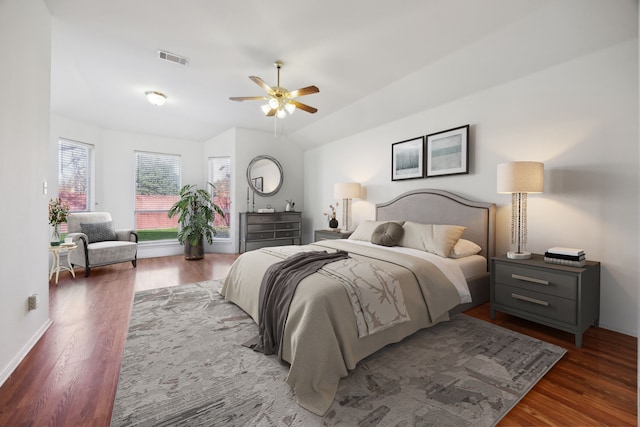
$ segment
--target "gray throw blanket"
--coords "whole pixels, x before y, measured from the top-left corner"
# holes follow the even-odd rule
[[[243,344],[244,345],[267,355],[277,353],[279,358],[282,359],[282,341],[291,300],[300,281],[329,263],[347,258],[349,253],[342,251],[330,253],[326,251],[312,251],[299,253],[272,265],[267,269],[262,279],[259,296],[259,336]]]

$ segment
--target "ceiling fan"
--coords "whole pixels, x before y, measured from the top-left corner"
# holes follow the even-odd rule
[[[281,61],[277,61],[273,63],[277,70],[277,86],[271,87],[264,82],[261,78],[254,76],[248,77],[267,92],[267,96],[239,97],[230,97],[229,99],[235,101],[258,100],[264,100],[268,102],[260,107],[266,116],[275,116],[281,119],[294,112],[297,108],[310,113],[316,113],[317,109],[308,105],[299,102],[294,99],[301,96],[318,93],[319,89],[315,86],[310,86],[291,91],[280,86],[280,70],[283,64]]]

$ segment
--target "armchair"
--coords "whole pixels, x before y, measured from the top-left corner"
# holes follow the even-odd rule
[[[78,265],[85,268],[85,277],[89,276],[91,268],[106,265],[130,261],[135,269],[137,260],[137,249],[138,235],[132,230],[115,230],[110,214],[106,212],[83,212],[81,213],[70,213],[67,218],[68,233],[66,237],[71,237],[73,242],[78,245],[78,250],[70,252],[70,263],[74,266]]]

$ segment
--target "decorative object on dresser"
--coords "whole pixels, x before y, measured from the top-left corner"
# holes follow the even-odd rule
[[[240,215],[240,233],[239,252],[242,253],[251,250],[247,247],[251,245],[257,247],[271,246],[279,244],[301,244],[302,222],[302,212],[286,212],[258,213],[242,212]]]
[[[572,267],[547,263],[543,259],[543,255],[534,254],[530,259],[524,260],[509,259],[505,256],[492,258],[491,272],[491,301],[490,306],[491,318],[495,319],[496,311],[500,311],[575,334],[575,346],[581,347],[583,333],[592,325],[598,327],[600,306],[600,262],[586,261],[584,267]]]
[[[469,174],[469,125],[468,125],[431,134],[426,136],[426,177],[463,174]]]
[[[584,267],[586,264],[586,256],[584,250],[574,248],[558,247],[554,247],[547,250],[544,257],[545,262],[550,263],[575,267]]]
[[[361,198],[361,187],[359,183],[336,183],[334,186],[334,198],[341,199],[343,200],[343,214],[342,219],[345,231],[349,231],[351,227],[351,208],[352,198]]]
[[[344,231],[336,229],[332,229],[328,230],[314,230],[314,241],[316,242],[321,240],[344,239],[348,239],[353,232],[354,231]]]
[[[526,251],[527,237],[527,193],[542,193],[544,185],[544,167],[543,163],[535,162],[512,162],[499,164],[497,170],[497,193],[512,194],[511,242],[516,247],[516,251],[508,251],[507,257],[513,259],[530,259],[531,253]]]

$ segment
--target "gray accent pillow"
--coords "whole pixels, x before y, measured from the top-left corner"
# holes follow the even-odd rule
[[[377,226],[371,235],[371,243],[384,246],[396,246],[402,237],[404,232],[403,227],[399,224],[395,222],[387,222]]]
[[[86,234],[89,240],[89,243],[92,243],[104,241],[112,241],[117,240],[117,236],[113,225],[113,221],[106,221],[108,222],[92,223],[81,223],[80,225],[82,233]]]

